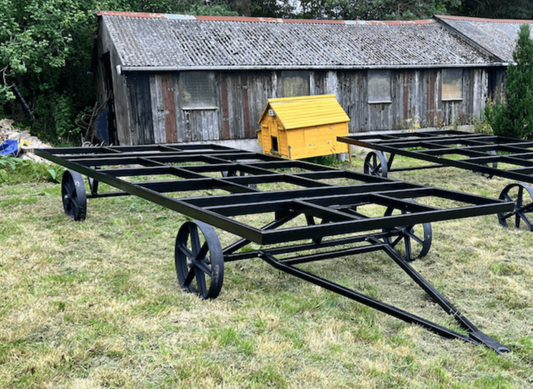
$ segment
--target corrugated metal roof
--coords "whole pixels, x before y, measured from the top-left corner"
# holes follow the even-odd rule
[[[472,18],[448,16],[438,16],[438,18],[459,32],[499,58],[504,62],[513,62],[513,58],[512,54],[516,47],[520,26],[525,23],[533,24],[532,20],[514,20],[492,19]]]
[[[433,20],[398,22],[329,21],[220,17],[197,17],[184,15],[143,14],[110,12],[100,12],[101,19],[107,27],[125,67],[148,67],[186,69],[191,68],[277,68],[345,68],[392,67],[417,67],[435,65],[450,66],[479,65],[495,62],[493,58],[464,41]]]
[[[260,123],[264,116],[268,114],[268,110],[272,108],[286,130],[331,124],[349,122],[350,120],[346,113],[337,101],[335,95],[319,95],[317,96],[310,96],[269,99],[259,121]]]

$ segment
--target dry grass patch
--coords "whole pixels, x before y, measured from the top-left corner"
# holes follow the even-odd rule
[[[380,388],[384,387],[431,388],[525,388],[533,385],[533,265],[531,260],[532,232],[499,227],[496,215],[433,224],[433,245],[427,257],[414,263],[414,267],[458,307],[480,329],[514,350],[511,354],[499,356],[485,348],[443,339],[415,326],[411,326],[278,271],[258,259],[226,264],[224,287],[218,299],[206,302],[179,290],[173,263],[174,238],[180,225],[186,220],[183,216],[137,198],[122,197],[89,201],[88,216],[84,223],[77,223],[63,215],[58,184],[21,185],[0,187],[0,279],[0,387],[21,388]],[[383,252],[301,266],[318,274],[429,319],[456,329],[456,325],[405,276]],[[496,197],[508,181],[496,178],[492,180],[450,168],[392,174],[394,178]],[[223,247],[236,238],[219,230]],[[355,171],[361,171],[362,162],[358,158]]]

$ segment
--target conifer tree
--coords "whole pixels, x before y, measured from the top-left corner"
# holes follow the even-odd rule
[[[519,37],[516,48],[513,54],[514,64],[508,67],[507,82],[505,88],[505,95],[506,101],[502,104],[495,104],[490,123],[496,135],[508,136],[521,139],[533,137],[533,41],[530,36],[530,28],[528,24],[525,24],[520,27]]]

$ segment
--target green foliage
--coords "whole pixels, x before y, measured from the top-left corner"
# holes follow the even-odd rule
[[[0,185],[7,184],[13,185],[14,184],[44,182],[51,182],[58,183],[64,169],[57,166],[51,167],[48,164],[22,160],[21,158],[15,158],[3,156],[0,156]]]
[[[493,106],[494,106],[493,102],[489,100],[489,103],[485,106],[481,120],[474,116],[473,122],[474,132],[483,134],[492,135],[493,131],[490,123],[492,119],[493,111]]]
[[[508,71],[508,77],[505,89],[506,104],[494,104],[490,122],[495,134],[521,139],[526,138],[531,138],[533,135],[533,112],[531,108],[533,105],[533,41],[530,37],[530,28],[528,24],[525,24],[520,27],[519,37],[513,57],[516,64],[509,66]]]
[[[87,74],[90,70],[97,24],[96,12],[102,10],[171,13],[182,13],[204,15],[236,15],[225,1],[215,1],[206,6],[202,0],[49,0],[0,0],[0,113],[16,113],[15,97],[10,85],[15,84],[34,113],[35,121],[31,123],[33,133],[53,143],[71,141],[80,131],[74,124],[79,113],[94,105],[94,81]]]
[[[297,16],[303,18],[320,18],[335,19],[354,20],[358,19],[365,20],[403,20],[429,18],[436,14],[446,14],[450,8],[457,7],[461,4],[461,0],[412,0],[408,1],[396,0],[371,0],[367,1],[351,0],[325,0],[321,1],[311,0],[302,0],[301,3],[302,12]]]
[[[533,19],[533,3],[529,0],[463,0],[460,8],[459,9],[462,15],[491,18],[516,19]]]
[[[16,169],[15,168],[17,163],[21,161],[21,159],[3,155],[0,155],[0,167],[1,169],[5,169],[9,168],[12,170]]]

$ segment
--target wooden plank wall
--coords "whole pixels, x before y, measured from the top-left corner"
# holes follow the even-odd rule
[[[128,145],[133,143],[130,137],[130,125],[129,102],[124,73],[120,74],[116,71],[117,66],[121,64],[121,60],[115,47],[112,42],[109,32],[105,24],[100,23],[100,32],[97,43],[97,57],[98,59],[95,73],[96,77],[97,97],[100,106],[106,101],[109,92],[106,87],[104,72],[104,67],[102,59],[105,53],[109,53],[110,57],[111,78],[113,87],[116,121],[118,136],[121,143]]]
[[[463,73],[463,99],[456,101],[441,101],[441,69],[417,69],[395,70],[391,71],[391,103],[369,104],[367,92],[367,70],[347,71],[310,71],[310,93],[314,95],[323,94],[335,94],[340,104],[351,119],[349,125],[350,133],[406,129],[416,123],[422,128],[458,124],[470,124],[474,117],[480,118],[489,97],[501,93],[505,71],[483,68],[464,68]],[[228,71],[215,73],[216,89],[216,104],[218,108],[201,110],[185,110],[181,108],[178,72],[150,74],[146,80],[135,79],[135,86],[147,89],[141,93],[132,90],[129,82],[130,122],[153,134],[132,138],[132,143],[152,140],[157,143],[197,141],[227,139],[255,139],[259,120],[268,98],[282,97],[279,89],[281,71]]]

